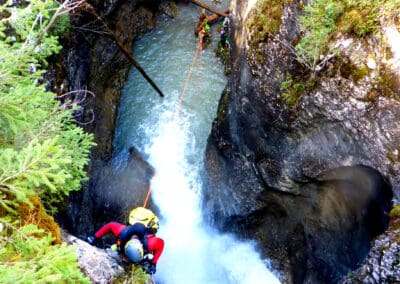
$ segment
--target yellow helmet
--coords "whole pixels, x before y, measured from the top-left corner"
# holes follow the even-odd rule
[[[155,233],[158,230],[159,226],[159,221],[156,215],[150,210],[143,207],[137,207],[130,212],[129,219],[129,224],[132,225],[136,223],[141,223],[145,225],[147,229],[149,229]]]

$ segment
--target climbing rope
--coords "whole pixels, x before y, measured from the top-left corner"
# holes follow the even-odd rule
[[[203,35],[200,35],[200,41],[199,45],[200,51],[199,49],[200,54],[199,63],[199,74],[197,82],[196,80],[197,84],[196,89],[200,92],[200,88],[201,84],[200,83],[202,82],[200,82],[202,70],[202,55],[203,51],[202,53],[203,47],[202,49],[203,45]],[[198,94],[200,95],[200,93]]]
[[[193,58],[187,78],[181,95],[178,102],[177,109],[175,115],[175,120],[179,117],[180,108],[183,102],[185,93],[189,84],[196,62],[199,51],[200,53],[200,67],[201,69],[202,55],[202,51],[203,37],[204,36],[200,35],[200,39]],[[146,208],[151,194],[152,188],[151,189],[151,184],[150,182],[143,205],[144,208]]]
[[[202,36],[200,36],[200,40],[197,48],[195,52],[194,59],[193,57],[192,63],[190,67],[189,73],[185,82],[185,84],[177,106],[177,109],[175,115],[175,120],[178,116],[180,111],[180,108],[183,102],[185,93],[189,84],[196,62],[198,54],[201,49],[202,43]]]
[[[150,196],[152,187],[151,189],[151,182],[148,188],[146,196],[144,201],[143,206],[145,208],[147,207],[147,203],[148,203]]]

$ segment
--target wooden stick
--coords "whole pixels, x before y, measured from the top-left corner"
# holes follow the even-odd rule
[[[221,16],[225,17],[228,16],[228,13],[224,12],[222,12],[215,10],[204,4],[196,0],[190,0],[192,3],[200,7],[204,8],[209,11],[218,15]]]
[[[207,23],[210,24],[211,24],[217,20],[217,19],[221,16],[217,14],[213,14],[207,17]],[[229,9],[224,10],[222,13],[226,13],[228,16],[229,12]]]
[[[86,3],[86,7],[87,11],[94,15],[103,25],[105,28],[108,36],[115,42],[122,53],[126,56],[129,61],[143,76],[158,93],[161,97],[164,97],[164,95],[157,85],[154,82],[147,74],[145,71],[137,61],[132,57],[130,53],[119,40],[114,33],[97,13],[94,9],[90,4]]]

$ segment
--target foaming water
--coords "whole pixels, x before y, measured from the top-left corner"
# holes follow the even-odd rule
[[[161,227],[158,235],[166,241],[165,250],[159,261],[155,278],[158,283],[166,284],[243,283],[280,283],[266,267],[266,262],[262,260],[251,242],[240,242],[230,235],[218,233],[203,222],[201,208],[201,199],[203,160],[207,138],[210,132],[212,120],[215,116],[219,97],[227,81],[223,73],[223,67],[214,55],[214,47],[210,46],[202,53],[202,70],[198,61],[178,115],[177,114],[179,100],[197,45],[193,33],[199,11],[195,6],[181,6],[179,16],[175,19],[161,23],[157,30],[141,38],[135,45],[133,52],[135,57],[167,96],[161,99],[136,70],[132,69],[122,95],[114,143],[116,164],[123,163],[129,147],[134,146],[145,155],[150,164],[155,168],[156,174],[152,181],[152,198],[160,211]],[[214,43],[217,34],[214,30],[213,39]]]

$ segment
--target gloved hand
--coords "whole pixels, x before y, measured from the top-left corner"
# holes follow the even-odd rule
[[[148,274],[155,274],[156,272],[156,264],[149,262],[145,261],[142,265],[143,270]]]
[[[155,274],[156,272],[156,264],[152,263],[151,262],[146,272],[148,274]]]
[[[86,239],[89,244],[94,245],[97,239],[97,237],[95,236],[88,236],[87,239]]]
[[[148,253],[144,255],[143,259],[146,261],[151,262],[151,261],[154,257],[155,256],[151,253]]]

